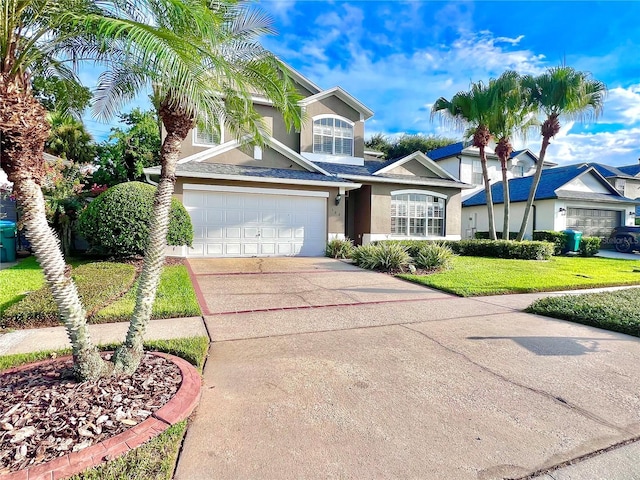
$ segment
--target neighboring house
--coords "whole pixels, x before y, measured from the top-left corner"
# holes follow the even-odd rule
[[[594,163],[593,166],[620,194],[628,198],[636,199],[640,199],[640,163],[636,164],[618,167],[614,167],[602,164]]]
[[[484,188],[484,184],[479,149],[472,146],[472,142],[459,142],[427,152],[427,156],[444,170],[462,182],[473,185],[474,188],[463,192],[463,200],[472,196]],[[538,160],[537,156],[528,149],[514,151],[511,155],[507,165],[509,178],[515,178],[533,175]],[[486,148],[487,165],[490,184],[502,180],[502,173],[499,159],[493,149],[493,144]],[[556,166],[554,162],[544,161],[544,168]]]
[[[172,249],[171,254],[194,257],[230,257],[290,255],[321,256],[328,240],[348,236],[358,243],[387,238],[460,238],[461,189],[468,187],[420,153],[392,161],[381,161],[368,153],[365,161],[364,122],[374,114],[371,110],[338,86],[324,91],[292,69],[290,73],[304,99],[299,103],[306,117],[299,132],[288,131],[281,116],[265,98],[256,97],[253,104],[263,118],[268,131],[265,148],[247,147],[223,131],[221,137],[194,129],[182,145],[182,157],[178,164],[175,196],[181,200],[190,214],[194,228],[193,248]],[[145,169],[147,177],[159,175],[159,166]]]
[[[595,164],[585,163],[543,170],[540,182],[534,202],[532,216],[527,228],[526,237],[530,239],[534,230],[552,230],[559,231],[570,229],[582,231],[585,236],[595,236],[607,238],[614,227],[622,225],[633,225],[635,220],[635,209],[640,202],[621,195],[599,172]],[[471,238],[476,231],[488,231],[487,209],[485,192],[481,191],[462,202],[464,238]],[[524,212],[533,176],[514,178],[509,181],[509,189],[511,197],[510,231],[518,231]],[[491,186],[494,204],[495,220],[499,230],[503,220],[503,190],[501,182]]]

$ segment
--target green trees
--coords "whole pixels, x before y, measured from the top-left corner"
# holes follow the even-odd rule
[[[542,142],[534,176],[517,240],[523,240],[530,217],[533,203],[540,180],[546,152],[551,140],[560,130],[560,117],[581,119],[586,116],[597,118],[602,111],[606,89],[604,83],[591,78],[589,73],[577,71],[571,67],[559,66],[548,70],[539,76],[527,76],[522,79],[522,83],[525,103],[546,117],[541,126]]]
[[[377,133],[365,141],[365,147],[377,151],[383,152],[386,159],[391,159],[402,158],[419,150],[424,153],[456,142],[458,140],[449,138],[431,135],[427,136],[418,134],[414,135],[404,134],[394,139],[390,140],[383,134]]]
[[[496,240],[495,223],[491,187],[489,180],[486,153],[486,148],[493,135],[488,128],[495,106],[493,93],[488,86],[482,82],[472,83],[470,92],[460,92],[454,95],[450,101],[441,96],[434,104],[432,108],[432,116],[437,114],[457,128],[466,129],[467,136],[471,136],[473,140],[473,146],[479,149],[485,191],[487,203],[490,239]]]
[[[270,31],[261,16],[247,11],[235,1],[210,3],[204,0],[167,0],[134,2],[75,0],[48,2],[33,0],[2,0],[0,39],[0,123],[2,142],[0,165],[14,185],[14,191],[23,206],[27,235],[44,273],[71,341],[76,377],[85,380],[135,369],[141,353],[141,340],[154,298],[160,269],[164,260],[164,248],[178,151],[181,141],[197,120],[217,127],[222,114],[230,131],[238,135],[248,134],[259,142],[262,133],[259,117],[252,108],[250,87],[255,86],[285,112],[285,118],[294,126],[299,120],[294,89],[277,60],[257,45],[257,36]],[[160,111],[167,133],[162,149],[162,175],[155,203],[151,238],[140,283],[137,306],[125,346],[110,363],[103,361],[89,336],[85,312],[59,246],[58,239],[47,223],[44,200],[40,186],[44,174],[43,151],[50,130],[45,109],[34,96],[30,83],[30,72],[38,69],[55,71],[64,78],[73,79],[73,73],[65,67],[65,61],[76,58],[108,61],[108,68],[102,79],[97,106],[105,116],[114,115],[114,107],[151,82],[162,95]]]

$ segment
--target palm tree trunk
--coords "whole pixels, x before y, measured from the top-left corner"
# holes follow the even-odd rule
[[[489,234],[489,238],[493,240],[497,239],[495,227],[494,211],[491,187],[489,180],[485,147],[481,145],[480,150],[480,156],[484,183],[484,187],[487,205],[488,212]]]
[[[509,184],[507,176],[507,162],[506,158],[500,158],[502,174],[503,194],[504,206],[504,210],[503,229],[502,236],[503,240],[509,240],[509,231],[510,209],[510,197]]]
[[[46,119],[46,112],[29,91],[27,82],[19,78],[1,74],[0,79],[0,123],[2,127],[2,143],[0,151],[0,163],[14,187],[14,192],[23,209],[23,221],[26,228],[26,233],[58,308],[61,321],[65,327],[72,346],[75,376],[82,381],[96,379],[110,374],[111,369],[108,363],[102,360],[97,349],[91,341],[86,320],[86,313],[81,303],[76,286],[71,277],[71,269],[66,264],[61,249],[60,240],[48,224],[45,212],[45,202],[40,185],[44,174],[44,145],[49,133],[49,126]]]
[[[520,229],[517,236],[516,240],[521,242],[524,237],[530,217],[534,200],[540,181],[543,168],[543,164],[547,149],[550,143],[550,139],[556,135],[560,128],[557,114],[551,114],[544,122],[541,129],[543,139],[534,176],[532,182],[525,209]]]
[[[117,374],[131,374],[137,369],[143,354],[143,341],[146,328],[150,320],[153,306],[165,259],[166,241],[170,217],[171,202],[176,179],[176,168],[182,142],[186,137],[190,129],[194,127],[194,122],[187,116],[168,107],[162,106],[160,111],[167,131],[161,150],[162,169],[154,200],[149,242],[145,251],[144,262],[137,289],[136,303],[124,344],[118,348],[114,356],[115,370]]]

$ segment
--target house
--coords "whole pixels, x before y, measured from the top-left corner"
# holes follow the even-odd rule
[[[195,128],[183,143],[181,157],[178,163],[175,196],[181,200],[190,214],[194,228],[193,248],[170,249],[172,255],[196,257],[282,256],[287,255],[318,256],[323,254],[327,241],[333,238],[351,237],[358,244],[386,238],[402,239],[413,238],[460,239],[461,191],[470,186],[460,182],[421,152],[391,161],[383,161],[368,151],[365,159],[364,137],[365,121],[373,115],[372,111],[340,87],[323,90],[291,68],[290,75],[303,98],[299,103],[306,117],[299,131],[288,131],[280,114],[267,100],[256,95],[253,105],[261,115],[268,130],[265,148],[249,147],[224,132],[219,136]],[[159,175],[159,166],[145,169],[148,179]]]
[[[531,219],[527,227],[526,238],[531,238],[533,230],[552,230],[559,231],[570,229],[582,231],[585,236],[595,236],[607,238],[614,227],[634,224],[636,207],[640,202],[623,196],[600,172],[597,164],[583,163],[543,170],[534,201]],[[488,231],[487,209],[485,192],[483,190],[463,201],[463,226],[465,238],[471,238],[476,231]],[[518,231],[524,212],[533,177],[512,178],[509,182],[509,190],[511,198],[510,223],[510,231]],[[492,185],[492,192],[496,225],[499,230],[503,220],[503,188],[501,182]]]
[[[472,146],[472,142],[466,141],[452,144],[427,152],[427,156],[434,161],[444,170],[462,182],[473,185],[473,189],[465,190],[462,195],[463,201],[484,188],[484,184],[479,149]],[[512,152],[507,165],[509,178],[516,178],[534,174],[538,158],[534,153],[527,149]],[[495,145],[492,143],[485,149],[487,161],[487,166],[490,184],[502,180],[502,174],[500,161],[494,150]],[[545,159],[543,168],[549,168],[558,165]]]

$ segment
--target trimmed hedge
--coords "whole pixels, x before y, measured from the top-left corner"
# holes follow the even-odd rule
[[[97,197],[80,215],[78,221],[78,231],[88,242],[92,251],[99,254],[123,257],[143,254],[149,239],[149,225],[153,209],[154,194],[157,188],[140,182],[127,182],[110,188]],[[193,238],[193,230],[190,218],[185,208],[177,199],[173,198],[171,207],[169,228],[167,238],[167,245],[191,245]]]
[[[502,240],[471,240],[449,241],[411,240],[383,240],[375,243],[382,244],[396,244],[404,247],[409,255],[415,258],[422,245],[429,243],[438,243],[449,247],[456,254],[464,256],[476,256],[497,258],[531,260],[548,260],[553,254],[554,248],[553,244],[547,242],[531,241],[518,242]]]
[[[582,237],[580,241],[579,251],[580,255],[587,257],[596,255],[600,251],[601,239],[598,237]]]
[[[532,237],[534,241],[541,241],[550,242],[554,244],[554,255],[560,255],[566,244],[567,239],[565,233],[558,231],[538,230],[540,231],[534,231]]]
[[[474,237],[475,239],[486,240],[490,239],[489,232],[487,231],[477,231],[479,232],[475,232]],[[509,238],[510,240],[514,240],[517,238],[518,232],[509,232]],[[497,239],[502,239],[503,237],[503,232],[501,231],[496,231],[496,235]]]
[[[130,289],[135,279],[135,268],[131,265],[119,263],[97,262],[78,266],[72,270],[71,275],[77,286],[80,297],[89,317],[115,298],[120,296]],[[44,286],[28,295],[20,301],[12,305],[4,311],[0,324],[4,328],[31,328],[47,326],[56,326],[60,324],[58,309],[48,286]]]

